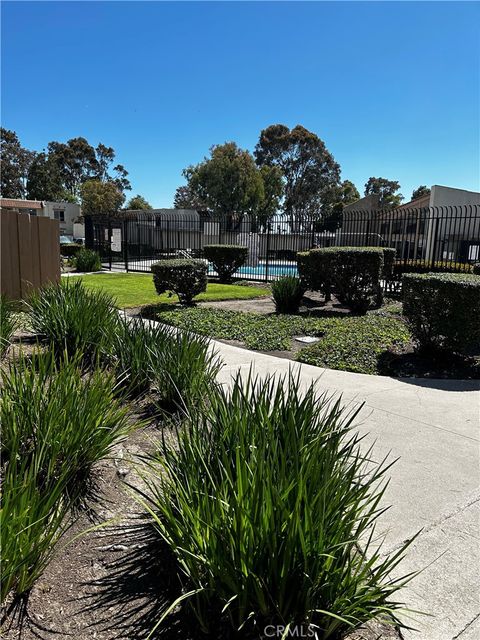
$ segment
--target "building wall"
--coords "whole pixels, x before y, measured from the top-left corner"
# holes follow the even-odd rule
[[[60,235],[73,235],[74,226],[74,222],[81,214],[81,210],[80,205],[64,202],[43,202],[43,216],[55,219],[55,211],[63,211],[64,215],[64,221],[59,220],[60,231]]]

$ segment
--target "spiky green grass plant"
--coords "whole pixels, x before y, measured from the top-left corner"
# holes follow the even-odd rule
[[[109,455],[115,445],[121,441],[130,430],[127,412],[116,397],[115,379],[113,375],[101,370],[86,375],[82,370],[79,356],[72,360],[65,358],[59,366],[51,353],[35,356],[35,367],[24,358],[12,363],[2,375],[2,392],[0,404],[0,417],[2,425],[2,506],[1,511],[2,579],[1,600],[12,591],[18,596],[28,591],[43,570],[55,545],[68,525],[71,511],[79,506],[89,489],[95,463]]]
[[[210,394],[214,392],[217,386],[216,379],[218,373],[223,365],[217,354],[211,347],[210,340],[203,336],[199,336],[186,331],[178,331],[169,327],[163,327],[166,337],[163,349],[150,354],[149,366],[151,373],[152,386],[156,393],[156,402],[160,410],[167,413],[184,412],[195,406],[204,404]]]
[[[52,284],[33,293],[29,299],[28,306],[30,313],[32,329],[40,334],[59,357],[66,353],[70,357],[79,352],[83,353],[84,361],[88,363],[93,361],[108,348],[109,340],[117,329],[119,320],[112,297],[105,292],[88,290],[79,279],[73,282],[66,278],[59,284]]]
[[[147,391],[154,375],[153,370],[157,370],[158,363],[163,357],[163,352],[169,348],[171,330],[160,324],[146,321],[136,318],[122,317],[117,329],[111,336],[111,360],[114,366],[119,382],[130,396],[137,396]]]
[[[227,614],[234,628],[262,633],[266,624],[283,625],[286,634],[296,625],[309,624],[320,639],[333,638],[378,616],[397,624],[397,591],[408,578],[395,579],[390,576],[404,555],[406,544],[390,555],[383,555],[375,535],[375,524],[383,511],[384,477],[390,465],[372,463],[369,449],[360,452],[361,439],[352,426],[357,413],[346,413],[339,402],[317,395],[313,386],[302,394],[298,378],[260,380],[250,377],[245,383],[237,376],[230,395],[221,389],[211,397],[208,410],[194,414],[178,431],[178,446],[164,440],[159,451],[150,460],[148,509],[157,532],[175,554],[185,595],[205,631],[218,629],[219,623]]]
[[[306,288],[300,279],[294,276],[283,276],[272,283],[272,294],[275,304],[276,312],[280,314],[293,314],[298,313],[301,301],[306,290]]]
[[[13,301],[9,300],[6,296],[2,294],[0,300],[0,357],[4,355],[10,344],[10,340],[15,328],[15,324],[14,310],[15,306]]]

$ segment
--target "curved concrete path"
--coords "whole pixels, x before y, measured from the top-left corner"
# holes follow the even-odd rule
[[[301,383],[307,385],[317,380],[319,390],[342,394],[344,401],[352,404],[365,403],[358,418],[359,428],[376,441],[374,452],[379,460],[387,454],[399,459],[390,471],[391,481],[386,493],[386,501],[391,507],[382,518],[380,525],[387,533],[384,551],[389,552],[417,532],[423,530],[408,551],[407,558],[401,566],[402,573],[424,569],[407,587],[403,595],[410,608],[426,612],[431,616],[417,616],[410,622],[419,632],[405,632],[404,637],[410,640],[471,640],[480,638],[480,557],[479,422],[480,397],[478,381],[398,379],[328,370],[258,353],[213,341],[225,365],[219,376],[222,382],[228,383],[236,370],[246,374],[252,365],[257,375],[286,374],[290,367],[300,372]]]

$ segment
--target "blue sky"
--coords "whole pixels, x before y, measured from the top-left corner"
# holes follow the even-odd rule
[[[479,191],[479,3],[461,2],[212,3],[110,2],[2,2],[2,125],[17,132],[24,146],[40,151],[50,141],[84,135],[93,145],[102,142],[115,148],[118,159],[129,170],[134,192],[143,194],[155,207],[171,207],[175,188],[182,183],[181,169],[202,159],[212,144],[233,140],[252,152],[261,129],[273,123],[302,124],[319,135],[342,167],[342,178],[352,180],[360,190],[371,175],[399,180],[407,200],[417,185],[436,183]]]

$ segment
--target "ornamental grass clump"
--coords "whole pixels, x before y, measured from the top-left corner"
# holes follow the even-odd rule
[[[66,358],[58,366],[52,353],[48,353],[34,356],[34,367],[24,357],[13,363],[2,373],[2,394],[0,404],[0,416],[3,429],[1,451],[2,507],[1,511],[2,579],[1,596],[2,602],[11,591],[18,597],[29,590],[48,562],[55,545],[71,522],[71,513],[80,507],[92,488],[93,470],[95,463],[109,455],[113,449],[130,431],[126,408],[121,406],[116,396],[114,375],[101,370],[86,375],[82,369],[80,355],[71,360]]]
[[[84,273],[100,271],[102,266],[99,254],[95,251],[81,247],[79,251],[75,253],[72,259],[72,263],[76,271]]]
[[[277,314],[293,314],[298,313],[301,301],[306,289],[304,285],[300,279],[294,276],[284,276],[273,282],[271,288]]]
[[[137,396],[147,391],[154,376],[152,372],[157,370],[158,363],[163,359],[163,353],[167,349],[171,331],[158,323],[151,323],[138,318],[129,318],[125,317],[120,319],[117,329],[111,337],[111,361],[114,367],[119,384],[129,396]]]
[[[14,311],[15,305],[13,301],[9,300],[6,296],[2,294],[0,300],[0,357],[4,355],[10,344],[10,340],[15,330],[16,322],[15,323]]]
[[[64,353],[71,357],[81,351],[85,363],[90,364],[108,350],[109,341],[118,329],[119,319],[113,298],[108,294],[100,290],[88,290],[79,279],[72,283],[68,278],[57,284],[52,284],[33,293],[29,298],[28,305],[32,329],[40,335],[43,341],[50,345],[57,357],[63,357]]]
[[[320,639],[339,637],[343,633],[376,617],[400,625],[396,613],[400,606],[396,593],[408,578],[392,578],[391,573],[402,559],[407,543],[389,555],[382,552],[375,534],[375,523],[385,509],[382,502],[386,484],[387,462],[373,463],[370,449],[360,450],[361,438],[353,428],[356,412],[347,413],[338,401],[317,395],[313,386],[301,393],[299,378],[257,380],[251,376],[245,382],[237,375],[230,393],[221,389],[211,396],[208,409],[194,413],[178,430],[178,444],[164,440],[159,451],[151,456],[148,480],[149,512],[160,539],[168,544],[176,558],[184,595],[175,601],[159,621],[159,626],[178,603],[188,601],[205,632],[213,633],[227,617],[233,628],[262,635],[266,625],[282,625],[287,632],[299,625],[310,625]]]
[[[164,328],[166,338],[163,348],[159,351],[150,349],[149,368],[153,389],[155,393],[155,402],[160,411],[170,413],[186,412],[193,407],[203,405],[210,394],[214,392],[217,386],[216,377],[222,366],[222,362],[218,357],[216,352],[212,349],[208,338],[192,334],[187,331],[178,331],[174,329]]]

